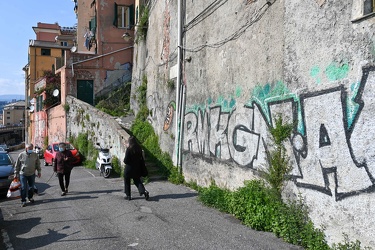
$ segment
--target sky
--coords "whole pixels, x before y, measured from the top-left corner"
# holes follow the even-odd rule
[[[0,89],[0,95],[20,95],[24,96],[25,92],[25,75],[22,69],[28,62],[28,51],[29,39],[36,39],[36,35],[32,28],[36,26],[38,22],[47,23],[57,23],[63,27],[72,27],[77,23],[76,16],[74,12],[74,2],[71,0],[7,0],[0,0]]]

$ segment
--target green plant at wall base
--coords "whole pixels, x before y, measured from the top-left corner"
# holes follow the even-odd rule
[[[206,205],[220,210],[233,215],[240,220],[247,226],[257,230],[272,232],[283,239],[287,242],[305,247],[305,249],[328,250],[330,249],[321,230],[315,229],[313,224],[308,217],[307,209],[303,204],[302,200],[289,204],[285,204],[278,195],[261,180],[246,181],[244,187],[234,191],[230,191],[226,189],[221,189],[213,182],[210,187],[206,188],[196,186],[199,195],[198,197],[201,202]],[[194,185],[189,186],[194,187]]]
[[[79,133],[77,137],[70,136],[69,140],[79,151],[82,156],[82,162],[84,166],[91,169],[96,169],[95,165],[96,159],[98,155],[98,150],[97,150],[92,142],[88,140],[88,134],[87,132],[85,133]]]
[[[333,249],[336,250],[360,250],[361,248],[361,242],[357,240],[354,242],[349,240],[349,238],[347,234],[343,233],[344,241],[343,243],[333,244]],[[370,247],[365,247],[364,249],[369,250],[373,249]]]
[[[293,124],[283,124],[283,118],[279,114],[275,121],[275,126],[269,129],[272,136],[272,140],[274,144],[272,149],[267,148],[266,151],[268,167],[266,170],[260,172],[261,175],[280,196],[283,188],[284,183],[287,178],[287,174],[289,174],[292,169],[292,165],[290,164],[286,149],[283,143],[290,137],[293,130]]]
[[[83,161],[85,161],[87,159],[88,153],[88,147],[89,143],[88,140],[88,136],[87,132],[85,133],[79,133],[77,137],[76,138],[72,137],[70,138],[70,142],[77,148],[83,157]]]
[[[114,172],[122,176],[123,176],[123,173],[120,161],[118,157],[114,156],[112,158],[112,164]]]
[[[142,5],[140,6],[139,15],[140,17],[139,22],[137,26],[135,41],[137,43],[140,41],[145,40],[146,36],[147,36],[148,24],[149,14],[149,10],[147,6]]]

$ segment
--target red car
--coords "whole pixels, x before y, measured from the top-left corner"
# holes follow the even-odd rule
[[[59,150],[59,143],[54,143],[50,145],[49,145],[45,151],[44,154],[44,166],[52,165],[53,159],[54,159],[56,154]],[[70,150],[72,153],[74,158],[73,163],[73,165],[77,165],[81,163],[81,156],[78,150],[71,144],[67,142],[66,143],[66,150]]]

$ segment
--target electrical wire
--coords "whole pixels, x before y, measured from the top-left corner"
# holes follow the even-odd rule
[[[229,42],[237,39],[243,34],[245,33],[247,29],[262,18],[262,17],[266,12],[270,6],[270,5],[266,3],[256,12],[252,19],[249,20],[237,30],[236,31],[226,38],[217,42],[209,44],[205,44],[192,48],[182,47],[183,50],[190,52],[197,52],[205,48],[216,48],[220,47]]]
[[[225,4],[228,0],[216,0],[207,7],[199,14],[188,23],[184,26],[184,32],[185,32],[192,28],[200,22],[207,18],[208,17],[213,13],[220,7]]]

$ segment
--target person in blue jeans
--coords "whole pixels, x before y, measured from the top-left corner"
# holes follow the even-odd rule
[[[40,179],[41,175],[41,170],[39,157],[33,150],[33,144],[30,143],[26,145],[25,151],[21,152],[18,157],[15,166],[15,177],[19,178],[21,185],[21,197],[22,207],[26,207],[26,196],[28,196],[29,201],[34,204],[33,193],[34,195],[35,176],[36,176],[35,172],[37,171],[37,175]]]

